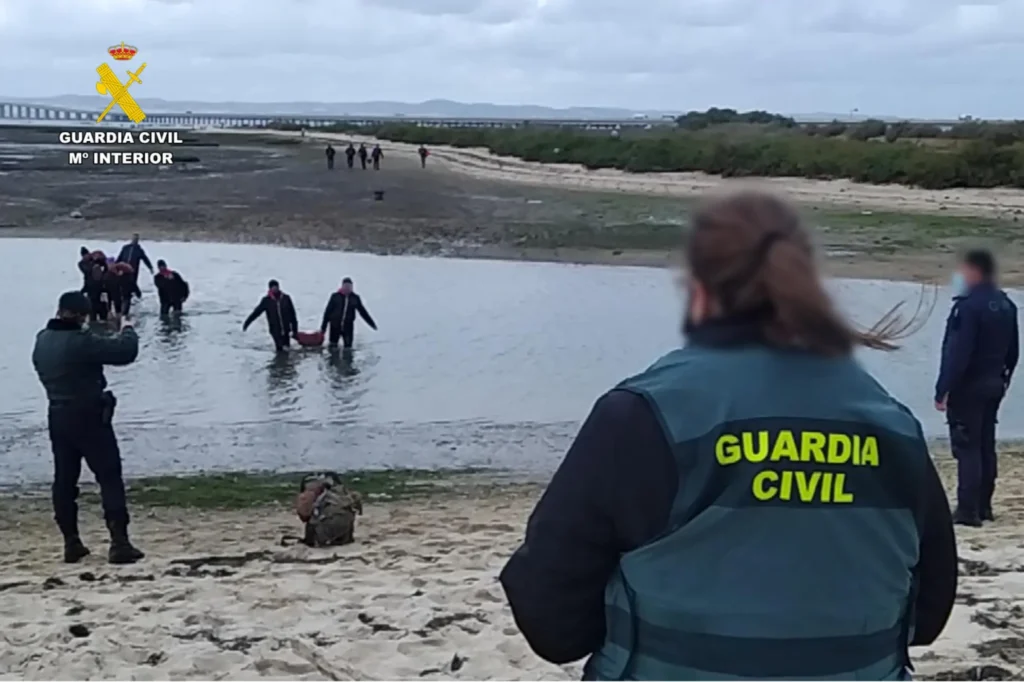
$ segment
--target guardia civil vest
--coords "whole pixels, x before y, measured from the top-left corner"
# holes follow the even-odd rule
[[[619,387],[647,397],[674,451],[680,482],[668,527],[657,540],[624,555],[606,590],[607,642],[586,664],[587,679],[694,680],[755,678],[818,679],[906,679],[919,537],[917,522],[924,499],[917,493],[930,457],[917,420],[852,359],[831,359],[755,346],[731,349],[690,346],[673,352]]]

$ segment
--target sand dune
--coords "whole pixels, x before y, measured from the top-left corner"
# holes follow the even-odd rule
[[[162,678],[227,679],[282,678],[305,679],[579,679],[580,665],[556,667],[536,658],[517,631],[495,575],[517,543],[537,490],[519,488],[464,496],[368,505],[353,545],[328,551],[281,545],[281,536],[297,532],[289,510],[201,513],[164,509],[140,512],[133,530],[150,558],[134,567],[110,567],[103,562],[100,523],[91,515],[85,533],[97,554],[74,568],[60,565],[49,513],[41,501],[19,503],[23,509],[0,520],[0,539],[7,550],[0,559],[0,673],[5,679]],[[961,532],[964,575],[954,616],[944,635],[933,647],[915,652],[918,678],[970,679],[984,665],[991,680],[1024,676],[1024,503],[1024,460],[1006,459],[996,525]]]

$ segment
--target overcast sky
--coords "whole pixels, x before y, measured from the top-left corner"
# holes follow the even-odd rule
[[[515,0],[0,0],[0,95],[23,97],[94,93],[95,66],[109,59],[105,48],[123,40],[141,50],[133,64],[148,62],[138,96],[178,100],[276,102],[446,99],[557,106],[599,106],[683,110],[721,106],[799,113],[867,113],[944,118],[963,114],[1024,119],[1024,0]]]

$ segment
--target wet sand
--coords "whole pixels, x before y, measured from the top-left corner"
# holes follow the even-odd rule
[[[675,263],[681,230],[696,197],[735,184],[709,177],[635,175],[533,164],[488,156],[478,150],[435,149],[423,170],[409,146],[387,143],[382,171],[347,170],[340,152],[334,172],[327,172],[320,135],[187,133],[191,144],[172,149],[181,161],[169,168],[129,167],[111,170],[67,166],[65,149],[36,150],[31,161],[0,163],[0,236],[42,236],[118,240],[137,230],[147,239],[251,242],[384,253],[657,266]],[[1024,241],[1018,243],[1017,214],[1024,209],[1024,193],[1004,190],[932,193],[906,188],[774,179],[764,183],[805,205],[828,257],[826,271],[835,276],[936,281],[944,279],[957,249],[980,241],[1000,247],[1007,284],[1024,284]],[[0,144],[53,142],[57,132],[0,129]],[[984,225],[976,224],[968,216],[984,216]]]
[[[529,484],[462,490],[425,499],[368,504],[352,546],[317,550],[280,544],[283,536],[297,533],[298,523],[289,509],[276,507],[215,513],[163,508],[137,510],[133,533],[150,557],[134,567],[109,567],[101,557],[103,534],[94,504],[85,506],[84,536],[97,554],[73,568],[59,564],[54,530],[44,500],[5,500],[0,518],[0,539],[7,550],[0,558],[0,630],[7,646],[0,646],[0,667],[14,678],[253,679],[263,677],[315,679],[579,679],[580,664],[556,667],[533,656],[516,628],[495,576],[521,538],[525,522],[540,489]],[[959,530],[962,574],[956,609],[941,639],[931,647],[914,651],[918,679],[1020,679],[1024,668],[1024,455],[1004,453],[997,501],[998,521],[980,530]],[[951,458],[943,453],[937,457],[947,485],[952,483]]]

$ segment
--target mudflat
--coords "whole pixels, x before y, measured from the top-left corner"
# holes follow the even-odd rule
[[[999,248],[1006,284],[1024,284],[1024,246],[1018,220],[1024,209],[1024,191],[978,190],[940,193],[895,186],[882,187],[792,179],[737,181],[693,174],[637,175],[533,164],[490,156],[478,150],[434,149],[424,170],[410,145],[382,142],[385,153],[381,171],[347,169],[342,148],[351,135],[187,131],[184,145],[144,147],[146,151],[173,151],[176,160],[170,166],[70,167],[67,146],[57,145],[58,128],[0,127],[0,235],[120,239],[137,230],[149,240],[257,242],[301,247],[386,253],[634,265],[663,265],[675,262],[680,236],[696,200],[709,193],[753,184],[775,190],[802,204],[826,254],[825,269],[832,275],[929,281],[942,278],[957,250],[973,244]],[[323,148],[329,139],[339,150],[335,169],[328,172]]]

